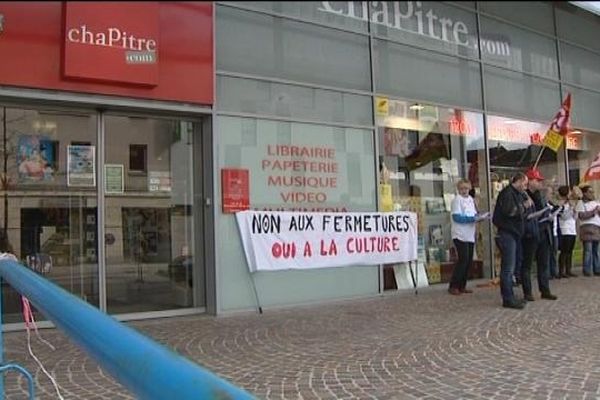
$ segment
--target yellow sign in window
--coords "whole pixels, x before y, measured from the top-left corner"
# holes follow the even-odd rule
[[[382,97],[377,97],[375,98],[376,106],[376,111],[377,115],[383,116],[387,116],[389,113],[389,102],[388,98]]]

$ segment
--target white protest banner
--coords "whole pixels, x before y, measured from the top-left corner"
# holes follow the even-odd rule
[[[249,211],[235,213],[250,271],[294,269],[310,269],[356,265],[371,265],[415,261],[417,257],[417,214],[409,212],[378,213],[380,212],[333,213]]]

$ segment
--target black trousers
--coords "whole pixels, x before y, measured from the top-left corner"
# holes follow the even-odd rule
[[[571,274],[572,262],[572,255],[576,239],[576,235],[561,235],[559,241],[559,247],[560,251],[559,260],[559,272],[561,276],[565,274]]]
[[[525,296],[532,295],[531,268],[534,256],[536,255],[536,251],[538,246],[538,240],[530,237],[523,237],[521,243],[522,249],[522,253],[521,276],[520,276],[522,287],[523,293]]]
[[[537,268],[537,278],[539,291],[543,294],[550,293],[549,280],[549,260],[551,244],[546,234],[542,232],[539,239],[526,238],[522,238],[523,259],[521,275],[522,285],[524,295],[532,295],[531,270],[532,260],[535,256]]]
[[[551,240],[554,240],[547,234],[540,232],[540,240],[538,243],[536,254],[537,274],[538,286],[541,293],[550,293],[549,279],[550,275],[550,258]]]
[[[450,282],[449,287],[461,290],[465,289],[472,262],[474,249],[474,242],[464,242],[457,239],[453,239],[454,244],[458,255],[458,260],[455,266]]]

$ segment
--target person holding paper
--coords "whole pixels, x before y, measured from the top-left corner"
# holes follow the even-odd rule
[[[570,200],[576,199],[574,191],[571,191],[567,185],[558,187],[559,203],[561,207],[558,217],[559,231],[559,275],[563,278],[576,277],[577,275],[572,272],[572,255],[576,239],[576,212]]]
[[[471,189],[471,184],[468,180],[462,179],[457,182],[457,194],[452,201],[451,206],[451,231],[453,240],[458,256],[449,285],[449,293],[453,295],[459,295],[463,293],[472,293],[472,290],[466,288],[467,281],[473,258],[477,222],[486,219],[489,213],[479,215],[473,198],[469,193]]]
[[[549,220],[551,225],[552,239],[549,251],[549,279],[562,278],[561,274],[559,273],[557,260],[559,228],[558,223],[558,214],[561,208],[554,200],[555,191],[553,185],[547,185],[545,189],[547,204],[552,206],[552,211],[548,220]]]
[[[493,216],[493,222],[497,229],[496,243],[500,251],[501,255],[500,285],[502,300],[502,306],[506,308],[521,309],[525,308],[525,303],[515,298],[513,290],[513,276],[517,259],[517,255],[518,249],[521,245],[521,239],[524,233],[525,211],[526,206],[530,206],[530,199],[524,201],[522,193],[526,190],[528,182],[527,176],[520,171],[512,177],[510,185],[501,190],[497,198]]]
[[[576,209],[578,217],[580,221],[580,239],[583,244],[583,272],[584,276],[600,275],[600,261],[598,253],[598,247],[600,240],[600,204],[594,199],[594,191],[591,186],[587,185],[580,188],[584,197],[578,202]]]
[[[533,201],[536,211],[527,217],[532,220],[538,219],[538,224],[539,234],[536,242],[534,237],[529,241],[523,241],[523,246],[524,258],[522,275],[523,285],[523,292],[527,301],[533,301],[533,297],[531,291],[531,285],[526,289],[525,277],[530,280],[530,270],[525,268],[526,260],[527,256],[535,254],[537,269],[537,274],[538,288],[541,293],[541,298],[548,300],[556,300],[558,297],[551,293],[549,282],[549,261],[551,245],[553,239],[552,228],[552,206],[548,204],[547,200],[542,192],[544,178],[539,170],[533,168],[528,170],[526,174],[529,181],[527,193]]]

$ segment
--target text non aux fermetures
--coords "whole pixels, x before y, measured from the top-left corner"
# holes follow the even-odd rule
[[[335,233],[350,232],[356,233],[361,232],[377,232],[382,233],[407,232],[410,228],[410,216],[403,214],[391,214],[387,215],[377,214],[347,215],[322,215],[318,216],[307,214],[299,214],[290,216],[289,226],[283,227],[288,231],[304,232],[307,231],[327,231],[331,229]],[[282,219],[281,215],[267,213],[263,214],[259,214],[253,215],[251,224],[252,234],[264,234],[281,233],[281,229]]]

